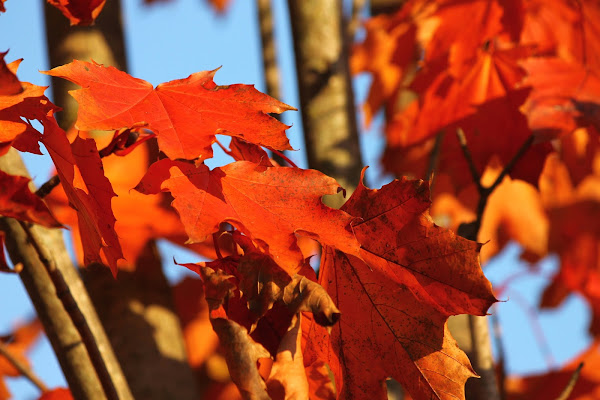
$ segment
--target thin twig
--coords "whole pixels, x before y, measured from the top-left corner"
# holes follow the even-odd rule
[[[45,197],[57,186],[60,184],[60,179],[58,175],[55,175],[52,177],[41,186],[40,187],[35,193],[38,196],[43,199]]]
[[[60,184],[60,179],[58,175],[53,175],[50,179],[40,186],[40,188],[34,193],[41,198],[45,197],[56,187]],[[98,151],[99,156],[101,159],[108,156],[112,154],[117,150],[120,150],[115,146],[114,146],[112,140],[111,143]],[[131,146],[138,140],[139,134],[131,144],[130,142],[127,146]]]
[[[478,190],[479,198],[476,213],[476,219],[470,223],[462,224],[459,228],[459,235],[473,241],[477,240],[479,230],[481,226],[483,215],[489,198],[492,193],[500,184],[507,175],[511,172],[515,165],[532,145],[534,140],[534,136],[530,135],[521,146],[509,162],[508,162],[492,185],[488,187],[483,186],[481,182],[481,178],[474,162],[463,130],[459,127],[456,132],[457,137],[474,182]]]
[[[351,15],[347,27],[347,34],[350,42],[353,42],[361,22],[361,12],[364,8],[366,1],[364,0],[352,0],[352,6]]]
[[[0,340],[0,355],[7,359],[16,369],[43,393],[48,391],[48,387],[37,377],[31,369],[14,356],[7,346]]]
[[[505,382],[506,380],[505,359],[506,360],[503,342],[502,341],[502,330],[499,319],[497,314],[491,313],[490,318],[493,329],[493,336],[497,351],[498,357],[497,356],[498,372],[498,383],[500,394],[500,398],[503,400],[506,398]]]
[[[556,399],[557,400],[567,400],[572,392],[578,379],[580,375],[580,373],[584,364],[585,363],[581,362],[571,376],[569,381],[566,387]]]
[[[29,223],[19,221],[22,228],[26,233],[39,256],[40,260],[45,267],[56,289],[57,296],[61,301],[65,310],[69,315],[73,323],[80,335],[106,396],[110,400],[119,400],[118,393],[104,359],[95,338],[85,317],[81,311],[68,286],[60,270],[49,260],[45,256],[32,234]]]
[[[436,135],[434,145],[431,151],[430,156],[428,167],[426,175],[430,182],[430,193],[433,193],[435,175],[435,171],[438,165],[443,141],[445,134],[443,130]]]
[[[467,145],[467,141],[464,132],[461,128],[458,128],[456,132],[457,137],[462,151],[467,163],[474,182],[477,186],[479,191],[482,189],[480,176],[478,172],[474,162],[470,151]]]
[[[488,325],[485,318],[469,315],[470,334],[473,345],[473,367],[483,378],[472,386],[475,398],[500,399],[501,394],[493,366],[493,358],[491,350],[491,344]],[[474,182],[478,190],[479,196],[475,220],[467,224],[461,224],[458,230],[459,235],[471,240],[476,241],[480,230],[483,216],[489,197],[507,175],[511,172],[518,160],[520,160],[533,143],[533,136],[528,137],[513,157],[503,169],[493,184],[488,187],[484,187],[481,181],[481,177],[474,162],[463,130],[458,128],[456,133],[461,148]]]

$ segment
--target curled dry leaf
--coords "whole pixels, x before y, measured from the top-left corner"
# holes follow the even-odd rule
[[[303,275],[295,274],[292,278],[276,264],[271,257],[258,251],[258,249],[254,248],[248,239],[239,235],[235,235],[240,246],[244,249],[245,253],[240,259],[238,268],[241,292],[247,297],[249,309],[255,313],[258,317],[262,317],[271,308],[275,302],[280,301],[287,307],[291,314],[295,314],[299,312],[313,312],[315,321],[324,326],[333,326],[339,319],[340,313],[328,294],[319,284],[308,279]]]
[[[288,331],[281,342],[267,382],[267,390],[272,400],[300,400],[309,398],[309,392],[308,383],[304,366],[301,345],[302,338],[301,321],[301,314],[297,314],[293,318]]]
[[[253,341],[248,334],[246,329],[232,320],[221,318],[213,318],[211,322],[214,330],[217,334],[225,352],[225,356],[229,371],[232,380],[237,386],[244,399],[261,400],[271,400],[266,391],[266,385],[259,373],[257,367],[258,358],[270,358],[270,353],[261,345]]]

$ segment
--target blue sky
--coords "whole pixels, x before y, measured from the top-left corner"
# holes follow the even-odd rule
[[[156,84],[185,77],[194,72],[222,67],[215,76],[216,84],[231,84],[236,83],[255,84],[259,90],[264,90],[258,29],[256,23],[255,1],[234,0],[225,15],[219,16],[202,0],[174,0],[149,6],[143,4],[143,0],[123,0],[124,25],[130,74]],[[536,274],[520,279],[507,294],[508,300],[490,311],[498,314],[501,322],[509,372],[519,373],[545,371],[548,364],[532,330],[529,318],[522,305],[523,301],[534,307],[541,291],[548,281]],[[49,68],[46,56],[42,0],[8,0],[5,4],[8,11],[0,16],[0,51],[10,50],[7,61],[24,58],[18,75],[21,80],[45,86],[50,84],[48,77],[37,72]],[[556,362],[560,364],[584,349],[589,342],[586,332],[588,321],[586,305],[576,296],[571,296],[559,310],[541,313],[540,321]],[[288,16],[284,1],[274,1],[274,7],[279,61],[282,70],[283,102],[299,108]],[[0,335],[10,330],[14,324],[32,315],[34,311],[19,279],[15,275],[0,274]],[[377,119],[370,130],[361,135],[364,165],[371,165],[367,173],[367,184],[377,188],[391,179],[382,173],[377,160],[384,144],[378,132],[381,122]],[[33,368],[50,387],[64,385],[64,379],[47,340],[43,339],[31,352]],[[519,250],[516,246],[510,246],[486,267],[486,274],[493,283],[498,283],[525,266],[517,258]],[[296,112],[285,112],[283,121],[292,127],[288,132],[293,148],[301,150],[292,153],[290,158],[301,167],[306,166],[302,143],[300,114]],[[186,269],[172,265],[172,256],[176,255],[178,262],[197,262],[193,255],[163,245],[167,275],[173,280],[179,279]],[[25,159],[38,186],[49,177],[51,164],[48,157],[26,155]],[[37,390],[24,379],[6,379],[16,399],[37,399]],[[358,101],[364,98],[368,77],[360,77],[355,83]],[[555,260],[549,259],[542,263],[542,275],[549,276],[556,268]],[[224,158],[218,156],[211,162],[212,166],[226,162]]]

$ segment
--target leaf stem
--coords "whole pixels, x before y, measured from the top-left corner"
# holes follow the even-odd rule
[[[15,357],[6,345],[0,340],[0,355],[7,359],[16,369],[34,385],[43,393],[48,391],[48,387],[41,381],[27,365],[23,363]]]

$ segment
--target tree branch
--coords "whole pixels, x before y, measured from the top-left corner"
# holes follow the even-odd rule
[[[77,306],[92,330],[98,349],[106,364],[120,399],[132,399],[129,389],[79,276],[72,263],[64,245],[61,230],[49,229],[35,225],[28,227],[28,232],[20,222],[11,218],[1,218],[0,228],[6,232],[6,246],[13,263],[23,263],[23,270],[20,275],[60,363],[75,399],[104,399],[103,389],[95,369],[77,328],[65,308],[57,293],[57,289],[44,262],[49,263],[61,274]],[[16,150],[12,149],[4,156],[0,157],[0,169],[6,172],[27,176],[27,172]]]
[[[4,343],[0,340],[0,355],[7,359],[17,370],[42,392],[48,391],[47,387],[33,372],[29,367],[16,358]]]
[[[468,397],[475,399],[500,400],[500,393],[494,368],[489,329],[486,317],[469,315],[468,318],[471,336],[472,347],[470,357],[474,368],[481,377],[480,381],[468,380],[466,387]],[[520,160],[533,143],[533,135],[527,138],[516,153],[503,169],[493,184],[488,187],[482,185],[480,175],[473,160],[464,132],[459,127],[456,133],[460,145],[474,182],[478,189],[479,197],[476,213],[476,220],[470,223],[459,225],[458,234],[470,240],[476,241],[480,230],[483,216],[489,197],[511,171],[519,159]]]

